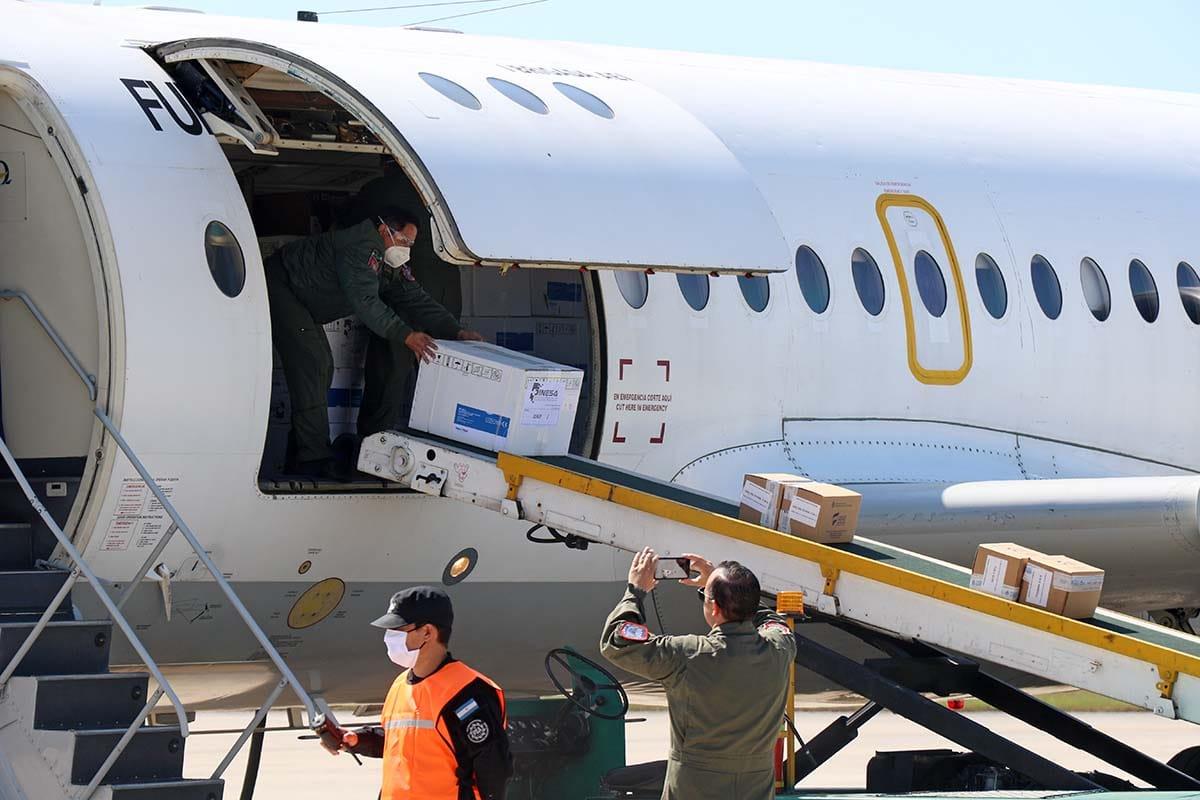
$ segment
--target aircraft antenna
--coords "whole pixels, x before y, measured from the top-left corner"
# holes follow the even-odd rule
[[[412,27],[450,20],[496,12],[527,6],[549,2],[549,0],[524,0],[526,1],[503,6],[496,7],[475,11],[429,19],[408,23],[402,27]]]
[[[431,2],[352,9],[344,9],[314,12],[321,15],[344,14],[399,10],[418,8],[450,6],[471,5],[500,2],[500,0],[443,0],[439,2]]]

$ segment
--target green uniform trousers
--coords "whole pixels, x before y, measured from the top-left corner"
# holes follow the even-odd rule
[[[700,800],[707,798],[737,800],[772,800],[775,790],[775,774],[773,769],[748,772],[729,772],[708,770],[679,763],[669,758],[662,800]]]
[[[294,293],[283,270],[269,259],[266,274],[274,345],[279,354],[290,397],[295,460],[302,462],[330,458],[332,454],[329,439],[328,393],[332,382],[334,367],[329,342],[323,327]],[[393,427],[398,420],[406,422],[412,395],[408,388],[415,376],[415,355],[401,343],[386,340],[372,334],[368,343],[364,366],[365,380],[363,399],[358,418],[357,431],[363,436]]]

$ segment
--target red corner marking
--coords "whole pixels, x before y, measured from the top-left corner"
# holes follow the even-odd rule
[[[619,368],[619,375],[618,379],[623,381],[624,375],[624,368],[627,366],[632,366],[633,362],[632,359],[623,358],[618,360]]]
[[[622,443],[626,442],[626,437],[618,435],[619,427],[619,421],[614,423],[614,428],[612,441],[615,443]]]
[[[665,382],[670,382],[670,360],[657,360],[657,366],[664,367],[665,369]]]
[[[660,433],[656,436],[650,438],[649,441],[652,444],[663,444],[665,437],[665,422],[662,422],[660,428]]]

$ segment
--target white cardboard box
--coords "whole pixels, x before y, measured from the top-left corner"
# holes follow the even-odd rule
[[[548,269],[529,269],[531,315],[537,317],[555,317],[580,318],[586,316],[586,305],[581,273],[576,270]]]
[[[420,367],[409,427],[492,451],[503,451],[519,455],[565,455],[568,451],[583,378],[582,371],[487,343],[440,340],[434,361]]]
[[[530,270],[518,268],[502,273],[498,268],[482,267],[473,267],[471,284],[471,308],[473,316],[531,317],[531,295]]]

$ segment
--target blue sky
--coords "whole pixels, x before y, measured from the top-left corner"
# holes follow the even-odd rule
[[[1068,81],[1200,92],[1200,49],[1195,44],[1200,25],[1200,2],[1193,0],[1013,0],[997,4],[969,0],[691,0],[547,0],[538,4],[438,23],[470,33],[567,40],[877,66]],[[257,16],[293,19],[297,9],[323,11],[438,0],[257,0],[251,5],[242,0],[152,0],[217,13],[244,16],[249,6]],[[521,0],[491,2],[322,17],[325,22],[371,25],[397,25],[510,4]]]

